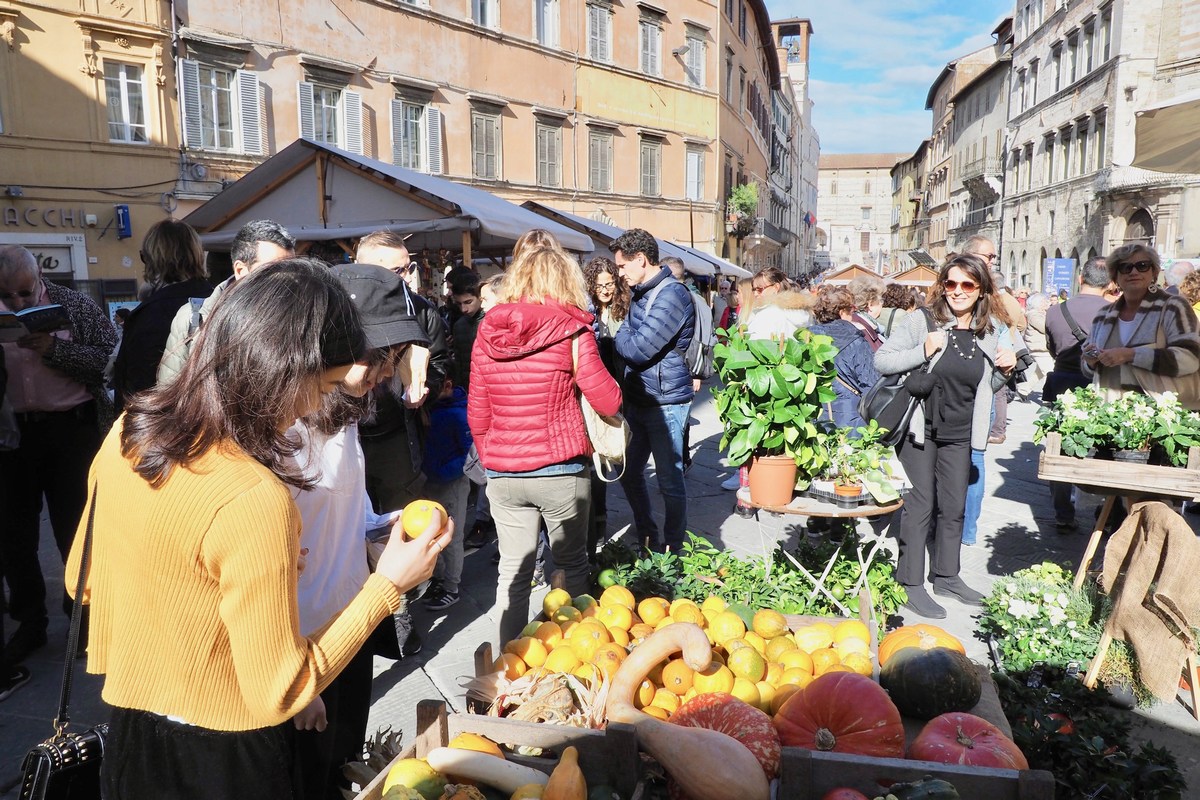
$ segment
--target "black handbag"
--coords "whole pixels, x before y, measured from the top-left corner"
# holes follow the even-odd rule
[[[55,735],[29,750],[23,761],[20,800],[93,800],[101,797],[100,769],[108,726],[102,724],[78,733],[68,732],[68,707],[83,610],[82,598],[89,569],[96,495],[93,491],[70,627],[58,712],[54,723]]]
[[[919,378],[928,372],[930,362],[926,361],[917,373],[897,373],[883,376],[860,398],[859,413],[864,421],[874,420],[879,427],[888,431],[881,439],[884,444],[893,447],[899,445],[907,434],[909,425],[919,399],[906,385],[911,378],[914,383],[926,383]],[[926,320],[927,330],[931,332],[936,329],[932,317],[926,309],[922,308]],[[920,393],[921,397],[927,396],[929,392],[922,385]]]

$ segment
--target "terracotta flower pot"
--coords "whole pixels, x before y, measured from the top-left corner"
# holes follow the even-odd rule
[[[842,508],[853,508],[858,505],[863,489],[862,484],[834,484],[834,493],[836,496],[836,504]]]
[[[797,467],[794,459],[790,456],[764,456],[752,458],[749,466],[748,479],[751,501],[758,505],[777,506],[787,505],[791,501],[796,479]]]

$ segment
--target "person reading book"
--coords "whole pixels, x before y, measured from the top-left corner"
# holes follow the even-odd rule
[[[5,523],[0,527],[0,553],[10,591],[9,614],[18,624],[8,644],[8,658],[15,664],[46,644],[48,620],[45,582],[38,555],[40,516],[45,500],[58,550],[65,559],[86,502],[87,470],[112,419],[112,407],[103,384],[103,372],[117,335],[105,312],[86,294],[44,280],[34,256],[22,246],[0,246],[0,309],[31,321],[44,315],[29,310],[54,305],[65,311],[69,326],[35,330],[2,344],[7,369],[6,394],[14,409],[21,434],[18,449],[0,452],[0,505]],[[63,594],[63,609],[70,614],[70,600]]]
[[[47,333],[48,334],[70,329],[70,320],[65,309],[59,304],[30,307],[17,312],[5,310],[0,312],[0,342],[16,342],[33,334]]]

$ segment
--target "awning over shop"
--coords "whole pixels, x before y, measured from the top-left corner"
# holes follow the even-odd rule
[[[529,229],[540,227],[552,232],[567,249],[587,255],[594,246],[591,238],[487,192],[300,138],[274,155],[186,217],[184,221],[198,230],[206,249],[227,250],[237,232],[248,220],[272,219],[283,225],[299,241],[321,241],[357,238],[382,228],[409,235],[409,250],[446,250],[474,255],[509,255],[517,238]]]
[[[1167,173],[1200,173],[1200,92],[1191,92],[1162,103],[1136,112],[1136,139],[1135,154],[1131,166]]]
[[[822,283],[833,285],[844,285],[848,284],[853,280],[859,277],[866,276],[882,279],[882,276],[872,270],[859,265],[850,265],[850,266],[831,274],[822,280]]]
[[[938,273],[927,265],[922,264],[918,266],[889,277],[889,281],[908,286],[930,287],[936,283]]]
[[[600,256],[613,257],[608,245],[625,232],[625,229],[600,221],[553,208],[537,201],[530,200],[523,203],[521,207],[535,214],[590,237],[593,244],[592,256]],[[682,247],[656,237],[661,256],[672,256],[678,258],[684,263],[685,271],[693,275],[706,276],[714,275],[716,271],[714,264],[699,255],[698,251]]]

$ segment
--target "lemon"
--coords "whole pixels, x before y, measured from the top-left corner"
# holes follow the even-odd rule
[[[746,626],[742,619],[735,613],[731,611],[725,611],[718,614],[710,626],[716,639],[722,643],[730,639],[741,638],[746,634]]]
[[[555,612],[559,609],[570,604],[572,599],[569,593],[562,589],[552,589],[547,593],[543,599],[543,611],[546,617],[552,619]]]
[[[383,787],[384,794],[393,786],[404,786],[418,791],[425,800],[437,800],[442,794],[447,781],[423,759],[409,758],[397,762],[389,771]]]
[[[715,693],[730,693],[733,688],[735,677],[731,670],[726,666],[713,662],[705,669],[694,673],[692,686],[698,694]]]
[[[730,692],[733,696],[752,706],[758,707],[761,701],[761,697],[758,689],[755,683],[746,680],[742,678],[735,678],[733,686]]]
[[[771,661],[777,661],[782,654],[790,650],[798,649],[798,645],[792,640],[784,636],[779,636],[771,639],[767,642],[764,655]]]
[[[752,625],[753,631],[767,640],[783,635],[788,629],[786,618],[780,613],[771,609],[761,609],[754,614]]]
[[[575,608],[579,610],[583,617],[594,617],[599,609],[599,605],[595,598],[588,594],[583,594],[576,597],[572,598],[571,603]]]
[[[742,679],[753,684],[764,679],[767,668],[767,662],[753,647],[744,647],[730,653],[727,659],[727,666],[736,678]]]
[[[770,713],[771,704],[777,691],[774,685],[764,680],[757,683],[755,688],[758,690],[760,701],[757,707],[764,712]]]
[[[505,645],[503,652],[516,655],[530,667],[539,667],[545,664],[548,656],[547,646],[539,639],[527,636],[511,641]]]
[[[569,646],[560,645],[550,652],[543,667],[550,672],[568,674],[572,673],[583,664]]]
[[[582,619],[582,615],[579,610],[569,605],[563,605],[552,612],[550,620],[562,626],[565,631],[565,624],[571,622],[577,622]]]
[[[727,610],[727,603],[721,598],[715,595],[709,595],[702,603],[700,608],[704,611],[711,611],[718,613]]]
[[[440,503],[429,500],[416,500],[406,505],[401,514],[401,524],[406,535],[411,539],[415,539],[421,536],[433,521],[435,511],[440,513],[443,527],[449,519],[446,510]]]

